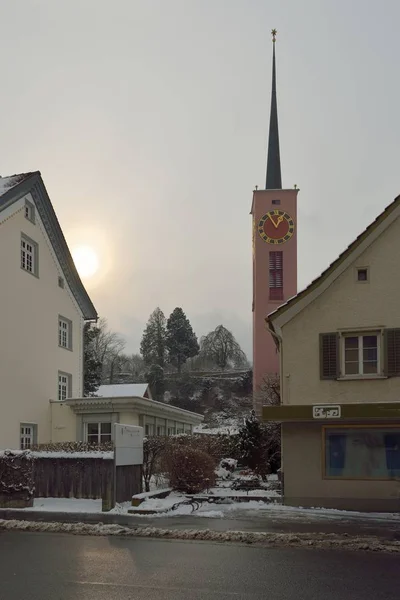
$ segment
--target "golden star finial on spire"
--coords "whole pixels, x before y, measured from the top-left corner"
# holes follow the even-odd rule
[[[275,44],[276,39],[277,31],[276,29],[272,29],[271,31],[273,44],[274,42]]]

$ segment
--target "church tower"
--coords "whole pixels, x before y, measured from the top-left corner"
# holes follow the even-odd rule
[[[275,53],[276,29],[272,33],[273,48],[272,71],[272,90],[265,190],[256,189],[253,193],[253,199],[251,212],[253,223],[253,398],[255,413],[261,414],[263,399],[263,384],[266,378],[279,374],[279,354],[274,340],[265,323],[265,317],[297,293],[297,199],[298,189],[282,189],[276,89],[276,64]]]

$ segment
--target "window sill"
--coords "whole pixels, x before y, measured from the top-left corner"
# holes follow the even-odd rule
[[[353,381],[372,380],[382,380],[387,379],[389,378],[385,375],[375,374],[371,375],[354,375],[342,376],[337,378],[337,381]]]
[[[20,265],[21,270],[26,273],[27,273],[32,276],[38,279],[39,279],[39,274],[34,271],[30,271],[21,266]]]
[[[70,347],[63,346],[59,344],[58,347],[64,350],[66,350],[71,352],[74,350]]]

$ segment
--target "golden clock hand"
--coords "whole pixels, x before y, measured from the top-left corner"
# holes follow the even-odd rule
[[[284,219],[284,218],[281,214],[278,218],[276,223],[273,221],[275,228],[279,228],[278,227],[280,224]]]
[[[275,228],[277,228],[279,224],[279,218],[278,221],[276,224],[273,218],[272,219],[272,215],[270,215],[270,219]]]

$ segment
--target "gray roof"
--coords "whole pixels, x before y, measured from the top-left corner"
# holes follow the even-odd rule
[[[79,276],[53,207],[39,171],[27,173],[0,178],[0,212],[13,204],[27,194],[31,194],[40,217],[43,223],[66,280],[86,320],[94,320],[98,318],[97,312]]]

